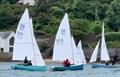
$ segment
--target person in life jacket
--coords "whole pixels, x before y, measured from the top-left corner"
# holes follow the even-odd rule
[[[25,56],[24,63],[25,64],[29,63],[28,62],[27,56],[26,58]]]
[[[32,63],[30,59],[28,62],[28,66],[32,66]]]
[[[116,55],[114,55],[111,61],[112,65],[114,65],[118,60],[118,56]]]
[[[70,61],[67,59],[63,61],[63,65],[66,66],[70,66]]]

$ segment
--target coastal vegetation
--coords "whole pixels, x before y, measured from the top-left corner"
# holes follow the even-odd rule
[[[98,41],[99,39],[100,41],[102,24],[104,21],[105,25],[105,35],[108,49],[109,48],[120,48],[120,0],[38,0],[35,6],[31,6],[19,4],[15,3],[19,0],[0,0],[0,30],[3,31],[9,30],[13,30],[15,31],[20,18],[24,11],[26,7],[29,8],[30,14],[30,15],[33,19],[34,28],[35,32],[41,33],[45,35],[52,36],[56,37],[55,36],[56,33],[60,23],[65,13],[67,12],[69,16],[69,20],[72,34],[76,40],[76,44],[81,39],[83,44],[83,48],[91,48],[95,46]],[[43,51],[50,47],[46,44],[42,44],[44,45],[41,45]]]

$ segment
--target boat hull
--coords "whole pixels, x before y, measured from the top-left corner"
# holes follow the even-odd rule
[[[72,65],[67,67],[63,66],[59,66],[51,68],[53,72],[54,71],[62,71],[69,70],[73,71],[78,70],[83,70],[83,64],[81,65]]]
[[[115,68],[120,67],[120,66],[116,65],[111,65],[99,64],[92,64],[92,68]]]
[[[12,69],[17,70],[22,70],[35,71],[47,71],[47,67],[45,66],[31,66],[19,65],[18,64],[16,65],[11,66]]]

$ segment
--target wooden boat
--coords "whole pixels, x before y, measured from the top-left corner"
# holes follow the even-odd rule
[[[53,66],[52,71],[62,71],[69,70],[73,71],[78,70],[83,70],[83,64],[81,65],[76,65],[66,66],[68,67],[64,66],[60,66],[54,67]]]
[[[77,48],[75,44],[74,40],[71,34],[70,29],[68,17],[67,13],[66,13],[62,20],[57,33],[56,35],[53,51],[53,61],[56,61],[61,62],[67,59],[69,59],[70,63],[75,65],[73,66],[68,67],[60,66],[56,66],[52,68],[51,69],[55,71],[59,71],[72,70],[83,70],[83,64],[81,58],[80,53]]]
[[[43,59],[37,44],[34,34],[33,28],[32,19],[29,18],[29,14],[28,9],[26,9],[22,17],[21,18],[16,31],[14,45],[13,55],[13,59],[11,60],[19,60],[23,61],[26,56],[28,59],[29,60],[33,61],[32,62],[32,66],[16,65],[14,65],[10,68],[14,69],[29,70],[39,71],[37,70],[42,71],[44,70],[45,71],[47,67],[46,68],[45,63]]]

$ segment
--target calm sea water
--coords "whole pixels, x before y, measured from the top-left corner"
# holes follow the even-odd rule
[[[35,72],[29,71],[17,70],[13,70],[11,69],[11,65],[15,64],[17,63],[11,62],[0,62],[0,77],[120,77],[120,68],[108,68],[104,69],[106,68],[101,68],[93,69],[92,70],[91,65],[86,65],[84,66],[84,70],[80,71],[69,71],[55,72],[50,71],[44,72]]]

